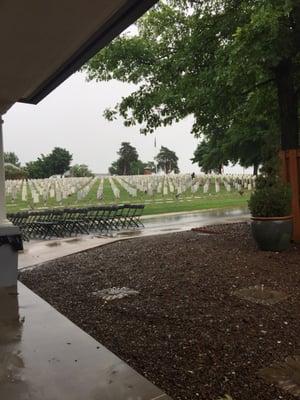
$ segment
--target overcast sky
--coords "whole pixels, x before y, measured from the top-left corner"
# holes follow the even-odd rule
[[[182,172],[199,172],[199,168],[190,161],[198,142],[191,134],[192,119],[188,118],[181,122],[170,127],[160,129],[154,134],[146,136],[140,134],[138,127],[125,128],[122,119],[112,122],[107,121],[103,116],[104,109],[115,104],[122,97],[133,91],[134,87],[117,81],[103,82],[86,82],[84,73],[76,73],[37,105],[16,104],[4,117],[4,141],[5,151],[14,151],[19,157],[22,164],[35,159],[42,153],[47,154],[56,146],[65,148],[73,154],[73,163],[80,163],[87,164],[95,173],[106,173],[112,162],[117,159],[117,152],[122,141],[127,141],[137,148],[141,160],[145,162],[152,160],[162,145],[174,150],[179,158],[179,167]],[[157,148],[154,148],[154,136],[156,136]],[[235,172],[242,172],[241,168],[235,168]]]
[[[122,119],[112,122],[107,121],[103,116],[104,109],[115,104],[119,99],[132,91],[134,87],[117,81],[105,82],[86,82],[84,73],[76,73],[36,106],[31,105],[17,104],[4,116],[4,139],[5,151],[15,151],[22,163],[36,159],[41,153],[48,154],[55,146],[64,147],[73,154],[73,163],[85,163],[95,172],[107,172],[108,168],[117,157],[116,153],[122,141],[127,141],[136,147],[142,161],[151,161],[162,145],[175,151],[179,158],[179,167],[184,172],[199,171],[190,161],[198,141],[190,134],[192,119],[187,119],[171,127],[158,130],[156,134],[145,136],[140,134],[138,127],[124,128]],[[156,136],[157,148],[154,148],[154,136]]]

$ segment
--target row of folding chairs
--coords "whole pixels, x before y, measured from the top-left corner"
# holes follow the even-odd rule
[[[82,208],[51,209],[40,211],[25,211],[12,214],[8,214],[8,218],[14,225],[19,227],[22,234],[23,240],[38,239],[50,239],[56,237],[69,237],[74,235],[95,233],[106,234],[110,234],[112,231],[119,230],[144,227],[141,218],[144,208],[144,204],[125,204],[121,205],[95,206]]]

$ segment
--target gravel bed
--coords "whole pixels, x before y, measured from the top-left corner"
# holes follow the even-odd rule
[[[209,227],[210,235],[191,231],[122,241],[50,262],[33,270],[23,272],[20,278],[22,282],[143,375],[164,390],[175,400],[190,399],[216,400],[220,396],[230,395],[233,400],[289,400],[296,399],[291,394],[264,380],[257,372],[275,362],[282,362],[288,356],[300,355],[300,319],[300,245],[293,245],[285,253],[259,252],[254,244],[248,224],[229,224]],[[282,301],[269,305],[255,303],[232,294],[237,290],[261,285],[285,295]],[[110,288],[128,288],[140,293],[108,301],[96,293]]]

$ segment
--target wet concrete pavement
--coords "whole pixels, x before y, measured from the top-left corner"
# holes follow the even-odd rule
[[[22,284],[18,282],[18,288],[0,289],[0,399],[7,400],[135,400],[166,400],[171,399],[154,385],[140,375],[99,343],[88,335]]]
[[[167,214],[148,217],[144,217],[143,222],[146,228],[140,231],[140,235],[161,234],[171,232],[189,230],[193,228],[229,222],[238,222],[249,219],[250,215],[247,206],[242,208],[232,209],[233,208],[201,211],[188,213],[172,214]]]
[[[224,223],[245,221],[249,219],[249,213],[247,208],[242,208],[234,209],[230,208],[228,209],[211,210],[185,213],[168,214],[153,216],[144,216],[143,221],[145,227],[141,229],[126,230],[118,232],[114,232],[111,237],[103,236],[83,236],[75,238],[69,238],[44,241],[33,241],[24,244],[24,252],[19,254],[19,269],[27,268],[38,265],[51,260],[100,246],[106,245],[119,240],[123,240],[136,237],[163,234],[188,230],[197,227],[201,227],[209,225]]]
[[[140,375],[99,343],[84,332],[22,284],[18,282],[18,287],[0,291],[0,399],[17,400],[132,400],[167,400],[171,398]],[[70,254],[136,236],[160,234],[184,230],[207,225],[245,220],[248,216],[246,209],[235,210],[231,209],[150,217],[143,218],[145,229],[117,233],[116,237],[82,237],[30,243],[26,245],[25,252],[20,255],[20,267],[27,267]]]
[[[92,248],[109,244],[119,239],[112,237],[105,237],[87,236],[88,235],[72,238],[38,241],[32,241],[24,243],[24,251],[19,254],[19,259],[18,266],[19,270],[42,264],[48,261],[87,250]]]

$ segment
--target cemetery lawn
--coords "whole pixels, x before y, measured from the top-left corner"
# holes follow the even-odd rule
[[[145,204],[144,215],[150,215],[175,212],[184,212],[191,211],[233,207],[241,207],[246,206],[250,196],[250,192],[245,192],[242,196],[236,191],[228,192],[222,189],[219,194],[213,192],[206,194],[201,193],[194,196],[190,194],[181,197],[177,199],[170,195],[165,197],[161,195],[156,195],[155,197],[145,196],[141,194],[136,198],[132,198],[125,190],[120,187],[121,196],[119,201],[115,200],[108,184],[105,184],[104,189],[105,201],[101,203],[96,198],[97,185],[92,189],[85,199],[78,202],[75,194],[57,204],[52,198],[46,203],[33,204],[30,198],[29,203],[22,201],[20,196],[14,201],[7,197],[7,212],[11,213],[35,208],[33,209],[60,207],[83,207],[93,205],[106,204],[139,203]]]
[[[295,371],[287,368],[285,379],[280,378],[285,389],[266,381],[259,372],[275,362],[283,363],[286,358],[299,355],[300,309],[300,245],[293,244],[288,251],[281,253],[259,252],[254,244],[248,224],[229,224],[209,227],[211,234],[205,235],[192,231],[127,240],[52,261],[32,270],[21,273],[20,280],[79,326],[151,381],[167,392],[175,400],[217,400],[220,396],[230,395],[233,400],[294,400],[294,396],[285,390],[299,391],[299,361]],[[261,304],[238,297],[236,291],[254,286],[268,294],[269,289],[280,291],[280,301],[276,304]],[[137,295],[107,302],[92,292],[113,287],[126,287],[139,291]]]
[[[242,196],[237,193],[232,193],[232,195],[225,194],[217,195],[207,196],[201,199],[195,199],[179,201],[166,202],[158,203],[146,204],[145,209],[143,215],[150,215],[167,213],[180,212],[184,212],[201,210],[214,209],[234,207],[242,207],[247,206],[250,195],[246,195]]]

